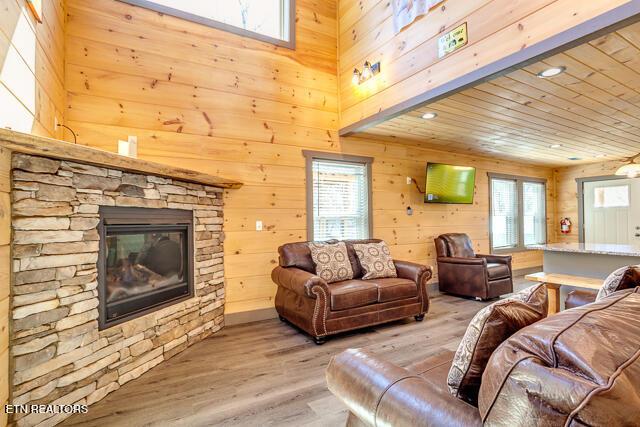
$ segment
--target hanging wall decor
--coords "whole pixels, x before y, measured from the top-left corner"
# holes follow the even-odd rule
[[[392,0],[394,29],[396,34],[400,32],[404,28],[413,22],[416,18],[429,12],[429,10],[438,4],[443,2],[443,0]]]
[[[37,21],[37,22],[42,23],[42,15],[43,17],[42,8],[42,0],[26,0],[26,2],[29,8]]]

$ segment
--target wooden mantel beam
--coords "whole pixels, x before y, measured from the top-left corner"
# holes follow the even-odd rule
[[[54,139],[32,135],[5,129],[0,129],[0,146],[11,151],[63,160],[67,160],[99,166],[128,171],[153,175],[228,189],[239,189],[244,183],[215,176],[188,169],[174,167],[158,163],[124,156],[114,153]]]

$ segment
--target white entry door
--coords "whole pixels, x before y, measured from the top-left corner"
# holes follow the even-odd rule
[[[584,183],[583,191],[584,215],[584,234],[586,243],[633,244],[640,244],[640,179],[618,179]]]

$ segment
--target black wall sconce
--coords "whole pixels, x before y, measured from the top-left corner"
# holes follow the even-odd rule
[[[368,60],[364,64],[362,72],[355,68],[353,72],[352,81],[353,85],[358,85],[368,80],[377,74],[381,71],[381,67],[380,62],[375,62],[377,63],[371,64]]]

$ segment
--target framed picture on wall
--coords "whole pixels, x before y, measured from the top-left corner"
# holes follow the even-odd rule
[[[42,23],[42,0],[25,0],[28,6],[35,18],[39,23]]]

